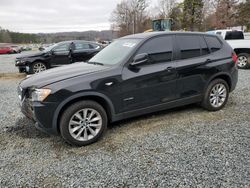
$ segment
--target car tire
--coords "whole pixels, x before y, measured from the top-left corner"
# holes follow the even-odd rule
[[[37,62],[39,61],[35,62],[34,63],[30,65],[29,69],[29,73],[32,74],[36,74],[44,71],[47,70],[47,67],[45,63],[43,62]]]
[[[60,132],[64,140],[68,143],[72,145],[79,146],[83,146],[88,145],[95,142],[102,136],[106,129],[108,121],[106,112],[103,107],[99,104],[93,101],[85,100],[87,101],[82,101],[75,103],[66,109],[63,113],[61,117],[60,124]]]
[[[250,64],[250,55],[246,53],[242,53],[238,54],[238,56],[237,65],[239,69],[245,69],[249,68]]]
[[[227,102],[229,95],[229,87],[226,81],[222,79],[216,79],[212,81],[211,81],[206,90],[203,100],[201,104],[202,107],[209,111],[216,111],[220,110],[224,107]]]

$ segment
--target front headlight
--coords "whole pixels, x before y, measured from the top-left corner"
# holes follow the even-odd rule
[[[21,65],[25,64],[26,60],[21,60],[23,59],[19,60],[16,60],[16,65]]]
[[[32,101],[36,101],[41,102],[45,100],[50,94],[51,93],[51,89],[35,89],[32,93]]]

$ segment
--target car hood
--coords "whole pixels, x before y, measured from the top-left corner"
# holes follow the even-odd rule
[[[81,62],[79,63],[75,63],[71,65],[67,65],[56,68],[51,69],[28,77],[21,82],[20,85],[23,88],[34,87],[39,88],[58,82],[75,77],[85,75],[103,70],[104,70],[110,67],[105,66],[89,64]]]
[[[39,53],[35,53],[24,55],[19,56],[15,59],[19,59],[30,58],[42,56],[47,53],[45,52],[37,52]]]

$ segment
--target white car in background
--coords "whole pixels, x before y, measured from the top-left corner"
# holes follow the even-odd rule
[[[213,31],[209,31],[208,33],[214,34],[221,35],[223,39],[225,39],[234,50],[238,57],[238,67],[243,69],[250,68],[250,34],[246,32],[244,36],[244,32],[239,30],[215,30]]]

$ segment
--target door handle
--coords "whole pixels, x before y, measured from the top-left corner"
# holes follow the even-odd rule
[[[204,62],[207,63],[211,63],[213,61],[210,59],[208,59]]]
[[[167,67],[166,70],[168,72],[173,72],[171,71],[175,68],[171,67]]]

